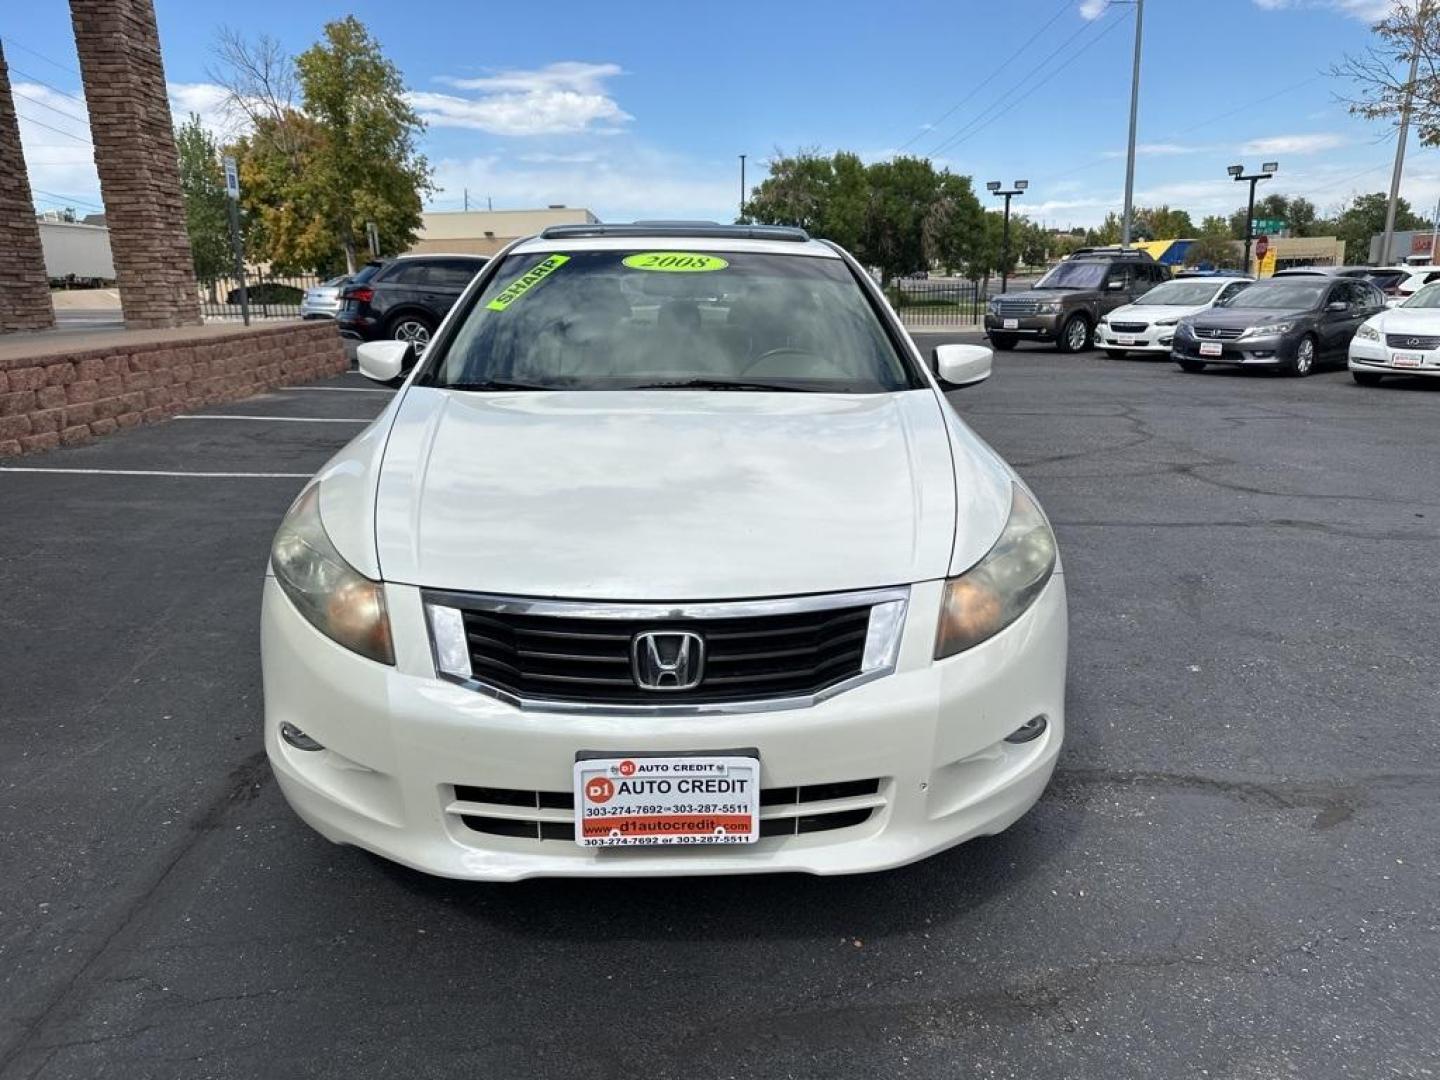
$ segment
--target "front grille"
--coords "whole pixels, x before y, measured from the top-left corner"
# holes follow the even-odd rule
[[[1431,336],[1396,334],[1386,334],[1386,343],[1390,348],[1428,351],[1440,348],[1440,336]]]
[[[1208,340],[1237,340],[1243,332],[1243,328],[1233,328],[1223,327],[1219,328],[1205,327],[1193,327],[1192,332],[1196,338]]]
[[[453,789],[455,800],[446,811],[459,817],[466,828],[482,834],[536,840],[575,840],[573,793],[456,785]],[[871,779],[763,789],[760,794],[761,817],[759,837],[807,834],[853,827],[866,822],[884,801],[880,796],[881,779]],[[814,809],[820,803],[828,804],[823,810]]]
[[[1009,301],[1003,300],[998,302],[998,314],[1003,317],[1016,318],[1034,316],[1037,312],[1037,301]]]
[[[716,618],[615,618],[468,608],[451,597],[445,601],[461,608],[475,680],[524,700],[631,705],[679,705],[775,699],[815,694],[861,673],[871,609],[870,604],[796,612]],[[632,670],[632,642],[638,633],[671,630],[685,630],[701,636],[705,652],[702,682],[688,690],[648,690],[637,685]]]
[[[1109,324],[1113,332],[1124,334],[1132,334],[1144,332],[1148,327],[1148,323],[1113,322]]]

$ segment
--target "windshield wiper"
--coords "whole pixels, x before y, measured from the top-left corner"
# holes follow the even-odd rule
[[[709,378],[694,378],[689,379],[630,385],[616,388],[626,390],[698,389],[700,390],[737,391],[812,392],[805,388],[787,384],[756,381],[715,379]]]
[[[543,391],[554,390],[559,388],[538,384],[498,380],[479,380],[481,381],[458,382],[444,384],[443,389],[462,391]]]

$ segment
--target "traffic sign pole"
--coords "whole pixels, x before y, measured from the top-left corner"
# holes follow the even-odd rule
[[[223,159],[231,241],[234,262],[235,274],[239,287],[243,326],[248,326],[250,322],[248,291],[245,276],[244,262],[238,210],[239,192],[238,170],[236,158],[227,155]]]

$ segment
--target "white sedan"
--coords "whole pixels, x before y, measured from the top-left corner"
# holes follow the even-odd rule
[[[1153,353],[1169,357],[1176,327],[1181,318],[1197,314],[1230,298],[1253,281],[1249,277],[1216,277],[1182,278],[1160,284],[1146,292],[1134,303],[1116,309],[1100,320],[1095,332],[1095,345],[1104,348],[1108,356],[1118,359],[1130,352]]]
[[[960,419],[945,394],[990,376],[991,351],[971,344],[938,346],[932,370],[856,260],[795,228],[663,224],[555,226],[500,253],[468,287],[385,412],[308,483],[279,526],[264,586],[261,640],[267,754],[289,805],[323,835],[439,876],[500,881],[544,875],[682,875],[797,871],[833,875],[895,867],[1007,827],[1037,802],[1056,764],[1064,729],[1067,615],[1064,579],[1051,526],[1025,482]],[[410,362],[409,343],[376,340],[358,348],[361,372],[387,383]]]
[[[1423,288],[1402,304],[1374,316],[1361,325],[1350,343],[1348,365],[1356,382],[1362,385],[1377,385],[1385,375],[1422,376],[1440,376],[1440,282]]]

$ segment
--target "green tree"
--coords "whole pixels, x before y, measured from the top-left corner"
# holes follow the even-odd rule
[[[1206,217],[1202,222],[1198,234],[1186,252],[1185,261],[1186,266],[1203,266],[1219,269],[1239,269],[1243,259],[1242,251],[1231,237],[1230,223],[1224,218],[1217,215]]]
[[[1148,235],[1149,239],[1160,240],[1179,239],[1193,237],[1196,231],[1189,214],[1183,210],[1172,210],[1167,204],[1152,208],[1136,208],[1135,213],[1135,221]]]
[[[857,155],[842,151],[829,158],[820,156],[815,151],[801,151],[790,157],[778,152],[768,163],[768,178],[753,189],[744,208],[743,220],[760,223],[793,225],[804,228],[813,235],[832,240],[860,257],[869,217],[870,187],[867,168]]]
[[[1303,237],[1326,235],[1324,224],[1318,219],[1315,205],[1302,197],[1288,197],[1282,194],[1275,193],[1256,200],[1254,214],[1255,220],[1277,220],[1282,222],[1286,231],[1292,236]],[[1243,240],[1246,233],[1246,215],[1248,206],[1240,206],[1229,216],[1228,223],[1232,239]]]
[[[1388,195],[1382,191],[1357,197],[1340,211],[1335,221],[1335,235],[1345,243],[1345,258],[1352,263],[1368,261],[1371,241],[1374,236],[1384,232]],[[1428,227],[1430,222],[1414,213],[1406,199],[1398,198],[1395,225],[1396,230],[1407,230]]]
[[[1440,146],[1440,0],[1411,0],[1405,3],[1393,3],[1387,15],[1372,25],[1373,43],[1361,53],[1345,55],[1343,62],[1331,68],[1330,74],[1351,84],[1354,96],[1347,99],[1352,115],[1394,123],[1408,106],[1423,145]],[[1418,54],[1417,76],[1413,83],[1409,78],[1409,61]]]
[[[1123,233],[1123,223],[1120,215],[1113,211],[1108,213],[1100,226],[1086,231],[1086,242],[1088,246],[1103,246],[1119,244]]]
[[[187,120],[178,126],[175,133],[182,193],[185,204],[186,222],[196,277],[213,289],[215,279],[228,271],[233,260],[228,231],[228,207],[218,146],[213,136],[202,125],[198,115],[191,114]]]
[[[951,271],[958,269],[969,274],[977,252],[984,244],[985,214],[973,190],[970,178],[943,171],[938,176],[936,196],[924,220],[924,249],[929,261]]]

